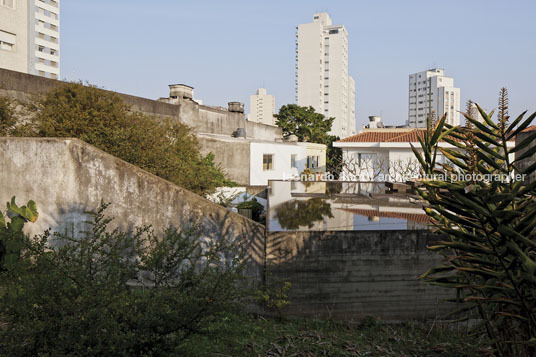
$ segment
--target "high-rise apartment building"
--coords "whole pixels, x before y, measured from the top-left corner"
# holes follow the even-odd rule
[[[250,112],[248,115],[248,120],[254,122],[270,125],[275,125],[275,119],[274,115],[275,111],[275,99],[273,95],[268,95],[266,89],[262,88],[258,88],[255,94],[250,96]]]
[[[333,25],[331,19],[326,12],[313,14],[313,22],[301,24],[297,27],[296,56],[296,101],[299,106],[312,106],[316,112],[335,119],[332,126],[331,134],[343,138],[355,134],[356,130],[355,107],[355,82],[348,73],[348,34],[346,28],[342,25]]]
[[[60,79],[60,0],[0,0],[0,68],[12,70],[51,78]]]
[[[425,128],[427,117],[433,113],[436,118],[441,118],[445,113],[447,116],[446,123],[456,126],[460,124],[460,89],[454,87],[454,79],[450,77],[445,77],[443,69],[433,69],[409,75],[409,99],[408,122],[409,127]]]

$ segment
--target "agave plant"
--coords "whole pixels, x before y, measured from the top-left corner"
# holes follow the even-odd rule
[[[14,263],[18,259],[22,245],[23,230],[25,222],[34,222],[38,219],[38,214],[35,202],[30,200],[27,205],[19,207],[15,202],[15,197],[12,197],[11,202],[7,202],[6,216],[0,210],[0,271],[4,269],[7,266]],[[6,218],[10,218],[11,219],[6,221]]]
[[[492,120],[493,112],[487,113],[477,105],[482,118],[482,123],[466,113],[467,127],[453,127],[445,123],[445,116],[433,127],[429,120],[427,130],[420,142],[422,151],[412,147],[426,177],[418,191],[427,204],[425,209],[441,239],[428,248],[445,256],[441,265],[427,271],[420,278],[431,284],[456,289],[456,296],[452,301],[457,303],[457,308],[450,314],[457,317],[456,321],[477,317],[479,322],[473,326],[473,332],[487,334],[495,347],[498,356],[536,356],[536,202],[534,198],[536,182],[528,183],[518,178],[529,176],[536,168],[536,163],[518,165],[536,153],[536,146],[531,147],[531,142],[536,139],[536,131],[515,146],[511,144],[518,134],[530,125],[536,113],[525,118],[526,111],[509,124],[507,116],[501,116],[497,122]],[[444,155],[446,162],[437,162],[440,154]]]

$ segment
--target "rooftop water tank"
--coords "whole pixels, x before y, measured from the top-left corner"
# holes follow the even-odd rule
[[[231,112],[244,113],[244,104],[240,102],[229,102],[228,105],[228,111]]]
[[[193,92],[194,88],[190,86],[183,84],[171,84],[170,86],[169,84],[170,92],[170,98],[174,98],[174,99],[178,98],[182,99],[184,98],[189,99],[193,99]]]

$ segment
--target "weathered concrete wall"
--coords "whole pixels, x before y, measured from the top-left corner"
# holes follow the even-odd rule
[[[236,141],[231,143],[211,137],[199,135],[198,139],[201,149],[201,153],[205,155],[211,152],[215,154],[215,162],[220,165],[228,178],[241,185],[245,185],[246,186],[250,184],[250,171],[249,167],[250,163],[250,142],[245,140],[242,142]]]
[[[178,105],[171,104],[121,93],[117,93],[124,101],[135,109],[149,115],[154,115],[158,117],[174,118],[192,127],[194,132],[224,135],[230,135],[238,128],[246,128],[246,137],[262,140],[272,140],[283,137],[281,128],[258,123],[247,122],[243,113],[236,113],[198,104],[190,100],[180,100]],[[28,100],[31,94],[40,94],[45,93],[55,87],[64,83],[64,82],[18,72],[0,69],[0,95],[5,95],[20,100]]]
[[[105,213],[114,218],[112,226],[131,231],[135,226],[152,225],[157,233],[170,226],[185,229],[195,226],[200,230],[201,238],[224,238],[239,242],[248,249],[248,274],[260,278],[262,270],[264,253],[264,226],[232,212],[199,196],[127,163],[77,139],[35,138],[0,138],[0,202],[6,202],[14,195],[20,205],[31,199],[36,202],[40,216],[36,223],[26,225],[27,233],[32,235],[41,233],[50,227],[55,231],[63,231],[74,227],[76,231],[84,230],[89,211],[95,211],[102,201],[112,203]]]
[[[329,232],[276,232],[268,234],[267,243],[267,261],[268,279],[287,281],[291,282],[290,298],[291,304],[285,309],[288,314],[305,316],[330,317],[347,320],[358,319],[368,315],[385,320],[433,319],[440,312],[448,311],[451,306],[441,300],[452,296],[453,291],[430,286],[415,278],[440,262],[438,254],[427,251],[426,244],[438,238],[428,231],[333,231]]]

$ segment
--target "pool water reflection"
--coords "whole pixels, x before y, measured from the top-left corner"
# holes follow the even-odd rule
[[[270,181],[268,188],[267,221],[268,231],[326,231],[349,230],[412,230],[427,229],[429,225],[429,220],[422,208],[422,202],[413,194],[406,193],[404,186],[396,192],[389,190],[385,183],[371,182],[316,182]]]

